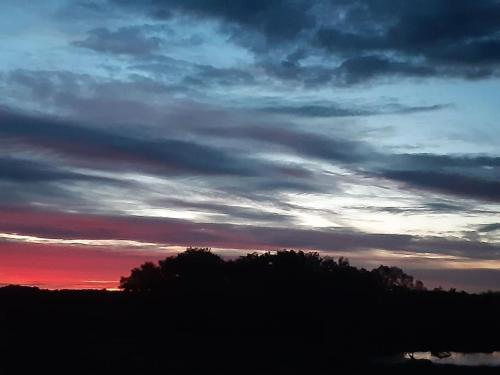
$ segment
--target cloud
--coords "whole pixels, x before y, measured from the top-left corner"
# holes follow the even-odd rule
[[[363,177],[378,178],[403,183],[408,187],[418,190],[455,196],[471,199],[495,202],[500,202],[500,178],[496,172],[500,164],[500,158],[495,156],[481,155],[447,155],[418,153],[414,154],[391,154],[378,149],[367,142],[299,130],[291,127],[287,128],[279,127],[241,126],[237,128],[209,128],[199,130],[209,135],[225,138],[235,138],[246,139],[279,146],[287,152],[294,153],[305,159],[315,159],[325,161],[337,166],[341,166]]]
[[[48,164],[32,160],[24,159],[20,159],[12,157],[0,157],[0,180],[5,180],[10,182],[25,183],[54,182],[52,181],[65,181],[69,180],[78,181],[106,182],[111,181],[110,179],[74,172]]]
[[[195,71],[195,73],[185,76],[182,83],[189,86],[200,87],[205,87],[213,85],[220,86],[235,86],[239,85],[243,86],[247,86],[256,84],[256,78],[247,70],[236,68],[218,68],[211,65],[203,64],[197,64],[192,67]]]
[[[246,150],[249,146],[248,141],[257,142],[259,150],[272,150],[283,155],[294,154],[302,158],[326,161],[335,166],[341,166],[362,177],[382,178],[404,184],[415,189],[479,200],[498,202],[500,198],[498,194],[500,183],[495,171],[500,164],[500,158],[484,155],[391,154],[383,152],[366,142],[303,131],[292,127],[286,128],[276,125],[266,127],[254,125],[223,126],[199,125],[188,129],[186,134],[179,133],[178,138],[154,138],[150,136],[86,126],[49,117],[35,117],[16,113],[5,109],[0,111],[0,120],[3,125],[0,130],[4,142],[9,139],[12,145],[28,145],[39,152],[52,152],[65,158],[68,164],[100,170],[125,170],[134,171],[138,168],[145,173],[163,176],[238,176],[247,178],[245,184],[228,184],[222,180],[213,183],[234,192],[239,189],[243,193],[249,189],[256,191],[283,191],[326,192],[326,185],[320,179],[312,180],[313,171],[298,165],[249,156],[236,150],[241,143]],[[78,148],[73,142],[78,139]],[[205,120],[209,119],[205,113]]]
[[[123,27],[113,31],[106,28],[98,28],[90,30],[86,38],[72,43],[75,46],[90,49],[98,52],[122,55],[141,56],[147,56],[159,51],[161,44],[160,38],[148,36],[144,35],[142,27]]]
[[[301,156],[317,158],[333,162],[354,163],[365,159],[374,150],[371,146],[363,142],[341,138],[330,137],[322,134],[304,131],[292,128],[252,126],[242,126],[235,128],[213,128],[199,129],[207,135],[217,136],[223,138],[237,138],[252,140],[264,143],[279,145]]]
[[[47,207],[63,207],[67,209],[82,211],[89,211],[95,202],[89,201],[83,192],[95,190],[99,191],[131,185],[127,182],[107,176],[100,176],[90,169],[74,168],[56,159],[46,159],[40,154],[31,154],[30,159],[23,155],[15,156],[15,151],[13,155],[5,156],[0,155],[0,200],[0,204],[21,205],[43,205]],[[4,142],[0,142],[0,146],[4,146]],[[36,155],[37,160],[33,159]]]
[[[384,57],[370,55],[368,56],[360,56],[347,59],[342,62],[335,72],[336,80],[343,84],[349,85],[370,80],[377,77],[388,76],[400,76],[423,77],[428,77],[436,74],[434,69],[428,66],[418,65],[403,61],[397,61]]]
[[[351,107],[339,105],[335,103],[318,103],[295,105],[277,104],[259,108],[264,112],[289,115],[310,118],[322,118],[345,117],[370,116],[386,114],[402,114],[423,112],[438,111],[447,108],[448,105],[413,106],[400,105],[396,103],[388,104],[382,104],[376,107]]]
[[[482,0],[474,2],[443,0],[428,0],[410,4],[402,0],[387,2],[360,0],[348,6],[339,2],[338,8],[345,10],[342,24],[322,24],[316,35],[316,41],[321,48],[361,63],[354,75],[359,80],[371,78],[379,74],[393,73],[414,76],[460,76],[466,78],[479,78],[498,73],[497,64],[500,58],[498,50],[494,48],[500,41],[499,36],[500,4],[494,0]],[[416,60],[422,61],[419,66],[411,65]],[[382,55],[384,59],[374,58],[374,54]],[[399,59],[403,59],[404,64],[394,63]]]
[[[485,224],[478,227],[477,226],[477,231],[482,233],[486,233],[495,232],[500,230],[500,223],[493,223],[489,224]]]
[[[115,5],[152,15],[164,13],[168,14],[167,20],[180,15],[188,16],[194,19],[214,20],[222,24],[220,32],[227,34],[235,41],[255,53],[268,73],[285,80],[293,79],[309,84],[358,84],[382,77],[459,77],[467,79],[479,79],[499,74],[498,63],[500,59],[500,4],[495,0],[461,1],[443,0],[425,0],[409,4],[404,0],[386,2],[370,0],[336,1],[318,0],[314,1],[298,0],[249,1],[197,0],[184,1],[176,0],[151,0],[139,6],[128,1],[113,1]],[[324,64],[313,66],[303,62],[306,58],[319,56],[324,60]]]
[[[239,221],[246,220],[253,222],[282,223],[290,223],[293,217],[290,215],[266,211],[258,208],[218,203],[214,203],[210,201],[190,201],[172,198],[162,199],[150,202],[150,203],[156,207],[166,207],[192,211],[200,211],[215,216],[222,215]],[[216,217],[213,217],[214,221],[217,221]]]
[[[5,74],[4,80],[13,92],[27,92],[31,99],[42,107],[53,106],[64,108],[85,119],[123,123],[152,122],[156,123],[161,120],[161,115],[171,112],[170,106],[176,106],[177,112],[187,105],[174,97],[179,94],[190,98],[190,105],[198,110],[203,109],[203,104],[193,100],[204,98],[202,92],[220,87],[233,88],[231,87],[258,88],[263,85],[249,68],[220,68],[204,64],[193,64],[183,61],[156,56],[135,61],[131,69],[140,71],[144,74],[133,74],[124,79],[103,80],[89,75],[72,73],[67,71],[26,70],[18,69]],[[376,104],[358,103],[354,101],[341,104],[330,101],[302,100],[298,102],[281,98],[265,98],[249,96],[235,102],[242,102],[239,107],[225,108],[226,112],[235,112],[238,108],[242,111],[256,111],[307,118],[358,117],[394,114],[407,114],[437,111],[450,108],[451,104],[413,105],[403,104],[393,100],[382,100]],[[162,73],[175,73],[179,82],[163,82]],[[153,104],[161,97],[163,104],[160,109]],[[158,76],[156,80],[146,75]],[[24,96],[19,100],[27,100]]]
[[[11,168],[5,163],[5,178],[10,178],[2,188],[15,187],[9,195],[15,202],[58,204],[80,210],[91,210],[110,209],[116,194],[123,194],[122,188],[128,188],[126,193],[137,197],[138,201],[146,199],[159,181],[175,183],[178,189],[192,189],[197,186],[205,192],[243,196],[247,199],[274,199],[276,195],[286,192],[324,192],[326,187],[324,180],[312,178],[313,172],[298,164],[277,160],[267,160],[228,143],[207,142],[201,135],[183,134],[184,138],[169,138],[161,133],[144,134],[127,127],[107,129],[59,119],[52,116],[29,115],[2,108],[0,112],[0,143],[9,153],[22,155],[25,165],[19,162]],[[44,185],[33,191],[30,184],[19,185],[22,178],[26,180],[45,179]],[[229,215],[250,218],[252,212],[238,212],[234,211]],[[133,183],[126,174],[141,175],[142,179]],[[97,208],[89,199],[107,199]],[[44,159],[47,165],[32,161],[34,157]],[[264,219],[265,214],[254,213],[255,220]],[[149,182],[145,175],[156,176],[155,183]],[[278,216],[267,215],[266,219],[276,221]],[[328,185],[328,192],[336,187],[331,181]],[[93,184],[90,188],[83,187],[82,182]],[[93,177],[105,175],[114,179]],[[84,201],[89,207],[81,207]]]
[[[488,179],[444,172],[434,171],[406,170],[393,170],[381,172],[382,177],[405,183],[409,186],[439,193],[456,195],[468,198],[484,200],[494,202],[500,202],[500,181]]]
[[[250,2],[243,0],[235,0],[230,2],[223,0],[153,0],[146,2],[145,6],[148,12],[156,17],[160,14],[171,16],[173,12],[177,12],[201,18],[213,18],[237,29],[233,32],[233,37],[238,38],[238,33],[242,31],[252,31],[264,35],[269,42],[293,40],[304,30],[314,26],[314,19],[308,12],[311,7],[310,2],[300,1],[278,0],[258,0]],[[115,0],[116,4],[125,5],[137,10],[137,5],[130,1],[123,1]],[[242,40],[246,37],[241,35]]]
[[[121,166],[131,165],[135,168],[142,166],[153,172],[169,174],[180,174],[184,173],[224,175],[255,176],[260,174],[260,168],[264,169],[276,170],[273,166],[248,158],[236,155],[232,155],[225,151],[209,146],[189,141],[177,139],[166,139],[156,140],[143,137],[133,137],[113,132],[66,122],[50,117],[36,117],[19,114],[6,110],[0,110],[0,133],[5,140],[9,139],[19,144],[29,145],[35,149],[54,151],[60,154],[85,164],[90,161],[90,166],[98,168],[115,168]]]
[[[482,242],[443,237],[364,233],[347,228],[308,229],[292,228],[280,228],[250,225],[216,224],[199,223],[182,220],[123,216],[70,214],[65,213],[3,208],[0,214],[0,232],[13,233],[47,238],[64,239],[109,240],[118,239],[160,243],[165,245],[209,247],[246,250],[273,250],[287,248],[342,252],[355,252],[369,250],[382,250],[398,253],[410,252],[414,254],[445,254],[457,257],[465,257],[473,259],[496,259],[500,254],[500,247],[494,244]]]

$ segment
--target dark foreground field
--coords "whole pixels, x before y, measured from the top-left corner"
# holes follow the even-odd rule
[[[63,371],[69,374],[116,374],[120,373],[151,374],[163,373],[168,374],[333,374],[338,373],[435,374],[457,374],[500,373],[498,368],[468,368],[436,366],[426,361],[396,361],[403,352],[431,351],[486,352],[500,349],[500,298],[497,294],[469,295],[464,293],[418,290],[406,288],[363,288],[351,277],[352,285],[341,284],[334,287],[315,288],[313,281],[288,275],[285,283],[270,280],[268,275],[259,275],[268,282],[250,286],[242,282],[214,289],[209,277],[205,284],[178,283],[175,287],[146,291],[113,292],[99,291],[46,291],[33,288],[9,287],[0,289],[1,374],[58,372]],[[393,359],[389,364],[379,360],[388,357]]]
[[[62,369],[72,373],[221,373],[334,373],[339,370],[356,372],[361,368],[383,367],[387,373],[409,373],[411,367],[418,373],[478,373],[478,369],[437,368],[424,362],[385,366],[372,364],[370,359],[410,351],[444,350],[463,351],[491,351],[500,348],[500,299],[496,297],[429,292],[406,292],[368,296],[360,295],[339,295],[330,301],[318,304],[311,295],[311,301],[298,303],[290,296],[236,299],[228,299],[222,296],[173,296],[137,295],[118,292],[50,291],[3,289],[0,293],[1,370],[8,375],[31,369]],[[490,373],[498,373],[498,369],[484,369]]]

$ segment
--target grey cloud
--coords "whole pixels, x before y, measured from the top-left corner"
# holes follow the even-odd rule
[[[85,192],[100,191],[111,188],[122,187],[129,183],[113,178],[95,175],[93,170],[77,171],[71,169],[59,161],[49,160],[42,161],[41,155],[36,155],[38,160],[11,156],[0,156],[0,204],[27,206],[34,205],[42,205],[46,207],[53,207],[76,210],[80,212],[88,211],[92,205],[85,197]],[[0,147],[6,145],[0,141]]]
[[[252,177],[252,188],[267,190],[320,191],[324,188],[307,176],[305,169],[296,165],[292,175],[274,162],[264,161],[235,151],[239,144],[250,141],[258,142],[257,151],[267,151],[272,150],[322,160],[346,167],[363,176],[380,177],[402,183],[415,189],[479,200],[495,201],[499,198],[495,193],[499,179],[498,172],[500,158],[486,155],[392,154],[375,149],[370,143],[316,133],[301,131],[294,127],[285,128],[276,124],[247,126],[242,124],[246,120],[200,110],[195,103],[182,114],[179,108],[165,117],[165,121],[186,124],[183,131],[191,133],[188,142],[182,132],[171,131],[178,138],[157,140],[128,128],[123,132],[81,126],[77,124],[61,124],[57,121],[42,122],[45,126],[36,126],[37,119],[27,116],[13,117],[12,113],[2,112],[4,125],[0,130],[0,134],[32,144],[34,148],[45,149],[55,147],[56,151],[75,160],[102,168],[131,168],[144,167],[146,172],[168,175],[197,174],[208,175],[228,175]],[[78,86],[89,77],[62,74],[43,76],[20,71],[11,78],[33,88],[40,96],[54,90],[54,80],[65,87],[59,91],[62,98],[64,90]],[[262,107],[268,111],[294,112],[305,111],[310,117],[324,115],[334,116],[349,115],[349,109],[332,106],[308,106],[296,107],[284,105]],[[440,106],[407,107],[389,104],[379,110],[384,111],[439,110]],[[98,112],[112,112],[119,108],[118,103],[97,102],[86,103]],[[139,89],[154,93],[164,89],[147,80],[138,80]],[[117,82],[99,87],[107,95],[126,89]],[[237,146],[224,142],[225,147],[219,147],[221,139],[231,138]],[[69,146],[78,137],[82,146],[78,148]],[[467,187],[454,186],[446,180],[465,183]],[[144,119],[154,115],[143,107]],[[77,107],[84,111],[86,102],[78,102]],[[124,106],[143,116],[134,106]],[[125,109],[120,118],[126,121],[127,113]],[[245,149],[256,145],[246,145]],[[234,186],[225,186],[232,190]]]
[[[301,166],[264,160],[231,148],[230,146],[217,147],[191,140],[161,138],[156,138],[132,131],[127,135],[114,130],[102,130],[98,128],[85,126],[48,117],[36,117],[24,115],[3,109],[0,113],[0,136],[14,148],[30,148],[34,151],[58,155],[67,166],[82,167],[95,171],[114,172],[121,171],[155,175],[161,177],[203,177],[205,183],[212,188],[253,197],[260,194],[275,194],[279,191],[317,191],[321,189],[318,182],[311,178],[311,172]],[[38,172],[42,177],[47,174]]]
[[[4,210],[1,216],[0,231],[12,232],[43,237],[99,239],[124,239],[162,243],[181,246],[200,246],[254,250],[271,250],[288,248],[343,252],[354,252],[367,250],[380,249],[395,252],[432,253],[486,260],[497,259],[500,254],[500,247],[495,244],[456,238],[366,233],[345,228],[328,228],[320,230],[289,228],[277,228],[249,225],[195,223],[190,221],[158,218],[86,215],[85,219],[93,221],[93,226],[80,226],[79,215],[70,215],[59,213],[35,213],[34,217],[28,212],[29,221],[19,219],[20,215],[15,212],[14,219],[8,220],[11,216],[10,210]],[[42,214],[47,218],[47,222],[57,222],[59,226],[33,226],[32,221]]]
[[[424,197],[417,201],[415,205],[403,206],[356,206],[350,207],[362,211],[367,210],[371,212],[379,212],[400,215],[409,215],[420,214],[424,215],[433,214],[457,214],[466,215],[489,214],[495,214],[496,211],[484,209],[474,204],[467,203],[463,200],[455,203],[444,201],[433,201],[427,202],[428,198]]]
[[[256,80],[254,76],[246,70],[235,68],[219,68],[209,65],[201,65],[199,64],[192,67],[197,71],[195,73],[189,74],[183,79],[183,83],[189,86],[200,86],[202,87],[212,85],[227,86],[246,85],[244,86],[255,84]]]
[[[167,97],[180,93],[194,97],[199,97],[202,91],[211,86],[258,85],[252,74],[244,70],[233,68],[218,68],[208,65],[195,64],[188,69],[193,73],[179,74],[183,82],[176,85],[162,83],[138,74],[132,75],[125,81],[100,81],[88,76],[56,71],[36,71],[16,70],[6,75],[5,81],[13,87],[27,88],[38,102],[46,102],[65,107],[76,113],[81,117],[99,121],[132,123],[140,121],[153,122],[162,121],[158,108],[152,107],[145,98],[163,96]],[[257,105],[244,105],[241,109],[245,111],[253,111],[310,118],[370,116],[438,111],[449,107],[449,104],[420,105],[411,105],[401,104],[393,100],[382,102],[376,105],[370,104],[340,104],[332,102],[303,102],[299,105],[278,99],[268,99]],[[167,64],[162,70],[172,71],[171,64],[179,68],[178,65],[187,65],[176,60],[171,62],[161,59],[157,61]],[[141,70],[157,69],[148,65],[135,67]],[[89,90],[95,95],[91,97],[82,93]],[[201,103],[192,103],[200,107]],[[168,112],[166,105],[164,111]],[[249,98],[249,102],[255,101]]]
[[[174,12],[179,12],[196,17],[217,19],[235,28],[233,35],[237,39],[239,33],[242,38],[240,31],[246,32],[250,31],[262,34],[271,42],[293,40],[304,30],[314,26],[314,19],[309,12],[312,4],[302,1],[278,0],[257,0],[250,2],[243,0],[226,1],[222,0],[148,0],[144,5],[146,11],[156,16],[161,15],[170,15]],[[113,0],[116,4],[127,6],[137,10],[137,5],[132,1],[125,1]]]
[[[265,112],[283,114],[305,117],[317,117],[321,118],[334,117],[341,117],[364,116],[374,114],[368,110],[358,109],[360,110],[345,108],[343,108],[335,104],[328,105],[312,104],[311,105],[291,106],[280,106],[280,105],[265,107],[261,109]]]
[[[395,61],[388,58],[372,55],[367,56],[361,56],[350,58],[342,62],[336,71],[336,78],[338,82],[349,85],[370,80],[377,77],[386,76],[403,76],[426,77],[435,75],[435,71],[432,67],[415,64],[403,61]]]
[[[498,74],[500,18],[500,4],[495,0],[429,0],[410,2],[404,0],[386,1],[370,0],[338,1],[332,2],[324,0],[308,1],[304,0],[240,1],[226,2],[222,0],[201,1],[151,0],[138,5],[131,2],[114,0],[113,4],[152,14],[168,13],[170,18],[179,13],[197,18],[219,20],[224,26],[221,30],[243,45],[255,52],[268,67],[268,73],[280,78],[299,80],[307,84],[357,84],[383,76],[440,77],[454,76],[469,79],[478,79]],[[337,68],[327,65],[312,67],[300,66],[300,60],[310,55],[324,57],[326,61],[332,55],[341,61]],[[272,63],[270,49],[283,54],[285,64]],[[297,49],[303,51],[295,57]]]
[[[483,213],[487,213],[487,212],[467,205],[463,203],[459,204],[455,203],[443,202],[426,202],[425,206],[430,212],[441,213],[451,213],[464,212]]]
[[[137,56],[150,55],[160,49],[161,41],[158,37],[146,36],[140,27],[123,27],[114,31],[104,28],[97,28],[89,31],[88,35],[85,39],[73,42],[74,46],[90,49],[99,52]]]
[[[403,183],[410,187],[448,195],[449,194],[471,199],[476,199],[496,202],[500,201],[500,178],[496,171],[500,162],[500,158],[492,156],[471,155],[399,154],[386,154],[375,149],[367,143],[339,138],[328,137],[320,134],[307,133],[290,129],[268,128],[251,127],[221,131],[219,135],[226,137],[244,137],[263,142],[268,142],[281,145],[301,155],[343,164],[363,175],[378,177]]]
[[[401,182],[413,187],[444,194],[449,194],[461,196],[468,198],[484,200],[494,202],[500,202],[500,181],[486,178],[475,177],[458,174],[429,170],[425,171],[417,170],[392,170],[379,173],[382,177]]]
[[[500,230],[500,223],[493,223],[491,224],[486,224],[482,225],[477,228],[477,231],[483,233],[495,232]]]
[[[85,127],[51,118],[37,118],[1,110],[0,115],[0,134],[7,139],[26,144],[34,148],[52,150],[64,155],[86,162],[98,161],[109,167],[129,164],[137,166],[142,166],[152,171],[156,170],[164,173],[175,174],[188,172],[198,174],[232,174],[242,176],[250,176],[258,174],[258,169],[267,167],[257,161],[232,155],[222,150],[188,141],[175,139],[168,139],[156,140],[144,138],[135,138],[95,128]],[[78,140],[78,148],[73,144]]]
[[[82,192],[94,188],[98,190],[102,190],[104,186],[113,185],[118,182],[110,180],[106,181],[101,180],[97,181],[78,179],[78,175],[76,180],[68,179],[53,181],[17,181],[5,179],[0,179],[0,205],[4,206],[29,207],[40,207],[69,210],[73,210],[76,212],[97,211],[93,205],[96,201],[90,201],[83,196]],[[81,181],[86,184],[81,186]]]
[[[260,142],[279,145],[303,156],[314,157],[334,162],[354,163],[359,162],[367,158],[370,153],[374,152],[372,147],[362,142],[354,141],[341,138],[334,138],[314,133],[276,127],[272,128],[268,128],[256,126],[248,127],[243,126],[236,128],[208,128],[199,130],[204,132],[208,135],[230,138],[238,138],[249,139]]]
[[[48,164],[32,160],[15,158],[13,157],[0,157],[0,180],[4,180],[12,182],[23,183],[37,183],[42,182],[65,181],[69,180],[78,181],[84,181],[103,182],[110,181],[109,179],[87,175],[80,173],[74,172]]]
[[[388,155],[387,160],[383,160],[393,165],[393,169],[403,169],[409,166],[415,169],[426,169],[455,170],[466,169],[470,172],[479,172],[486,175],[492,167],[494,172],[496,167],[500,167],[500,157],[484,155],[446,155],[423,153],[416,153],[414,154],[398,154]]]
[[[378,62],[368,71],[374,75],[378,73],[395,73],[422,76],[428,75],[445,76],[461,76],[465,78],[477,78],[486,77],[495,73],[500,56],[495,48],[499,42],[498,36],[500,15],[500,4],[494,0],[465,1],[437,0],[428,0],[408,3],[402,0],[387,2],[361,0],[355,2],[350,6],[340,5],[345,11],[344,24],[350,27],[342,29],[342,25],[322,25],[316,36],[316,41],[319,46],[331,52],[352,58],[378,53],[397,55],[406,61],[406,65],[396,65]],[[407,62],[424,57],[421,67],[409,66]],[[357,79],[371,78],[365,67],[359,76],[354,75]]]
[[[281,105],[277,103],[260,109],[265,112],[292,115],[302,117],[315,117],[319,118],[342,117],[371,116],[385,114],[400,114],[437,111],[448,107],[448,105],[410,106],[396,104],[381,104],[376,108],[359,106],[358,108],[354,107],[342,106],[335,103],[324,103],[301,105]]]
[[[289,222],[293,218],[289,215],[270,212],[255,208],[228,204],[222,204],[207,202],[186,201],[184,200],[171,198],[152,201],[150,203],[157,207],[171,207],[195,211],[199,211],[214,214],[227,216],[236,219],[241,219],[262,222],[269,222],[282,223]]]

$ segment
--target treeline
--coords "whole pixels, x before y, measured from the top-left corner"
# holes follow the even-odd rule
[[[121,280],[122,292],[69,290],[51,291],[22,287],[0,288],[0,354],[0,374],[34,373],[40,369],[63,368],[66,372],[87,374],[110,373],[264,374],[389,373],[441,373],[428,363],[378,363],[378,359],[386,356],[399,357],[405,352],[428,351],[491,351],[500,349],[500,296],[496,294],[477,295],[436,290],[426,291],[422,284],[398,268],[382,266],[370,271],[351,266],[345,258],[333,259],[299,251],[281,251],[274,253],[255,253],[228,260],[223,259],[207,249],[190,249],[158,263],[144,263]]]
[[[288,250],[260,253],[255,252],[230,260],[225,260],[207,248],[188,248],[185,252],[167,258],[157,263],[147,262],[132,270],[128,277],[121,277],[120,288],[129,292],[194,291],[208,293],[228,292],[235,289],[239,293],[255,290],[261,291],[266,290],[271,291],[277,288],[290,290],[295,292],[312,290],[316,291],[384,291],[401,289],[408,290],[425,290],[424,284],[396,267],[381,266],[371,271],[351,266],[348,259],[341,257],[337,260],[330,257],[321,257],[318,253]]]

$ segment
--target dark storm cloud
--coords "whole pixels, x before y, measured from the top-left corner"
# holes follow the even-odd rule
[[[431,0],[413,1],[399,0],[389,1],[373,0],[333,1],[279,0],[235,1],[213,0],[150,0],[139,4],[132,2],[115,0],[114,5],[124,6],[150,14],[167,14],[169,18],[182,14],[197,18],[218,20],[222,25],[221,31],[228,34],[236,41],[260,55],[260,64],[266,68],[267,73],[284,80],[291,79],[301,81],[308,85],[333,83],[351,85],[382,77],[400,76],[421,77],[462,77],[468,79],[477,79],[497,75],[500,58],[500,3],[495,0]],[[302,61],[309,56],[320,56],[327,62],[333,57],[340,61],[336,65],[328,64],[312,66]]]
[[[150,55],[160,49],[161,41],[158,37],[153,37],[144,35],[144,31],[139,27],[123,27],[113,31],[106,28],[97,28],[89,31],[87,37],[82,40],[73,42],[74,46],[86,48],[99,52],[137,56]]]
[[[225,0],[148,0],[141,3],[149,13],[158,18],[170,18],[174,12],[178,12],[202,18],[207,17],[217,19],[228,25],[236,28],[232,33],[236,38],[241,30],[251,31],[261,33],[271,42],[293,40],[304,30],[314,26],[314,18],[309,13],[312,3],[304,1],[274,0],[256,0],[252,1],[242,0],[229,1]],[[126,1],[114,0],[113,2],[120,5],[126,5],[134,9],[141,8],[133,1]],[[241,39],[246,37],[240,34]]]
[[[316,34],[317,42],[327,49],[347,54],[363,51],[369,52],[387,50],[409,53],[418,53],[433,59],[442,59],[452,51],[458,52],[460,47],[486,46],[488,41],[494,41],[499,28],[500,6],[497,0],[481,0],[472,2],[467,0],[425,0],[417,2],[408,2],[404,0],[387,1],[369,0],[357,0],[348,5],[334,6],[330,9],[343,9],[345,13],[339,26],[350,26],[344,28],[323,24]],[[491,56],[487,56],[478,49],[476,55],[470,55],[469,61],[481,62],[495,57],[498,53],[490,50]]]
[[[391,72],[419,76],[431,75],[448,76],[462,76],[466,78],[480,78],[498,72],[499,53],[496,47],[500,41],[500,3],[495,0],[468,1],[464,0],[427,0],[415,2],[400,0],[392,1],[363,0],[354,2],[343,8],[346,12],[342,22],[349,27],[343,29],[341,25],[321,25],[316,38],[317,43],[328,51],[345,56],[363,57],[381,53],[394,55],[405,60],[406,65],[394,65],[394,61],[372,61],[369,72],[386,74]],[[370,78],[364,67],[359,78]],[[421,65],[407,65],[412,60],[422,60]]]

